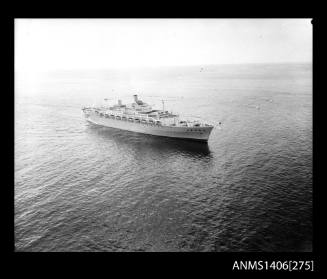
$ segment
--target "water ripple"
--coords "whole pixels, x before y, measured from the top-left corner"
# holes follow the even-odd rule
[[[231,73],[231,69],[214,68],[198,77],[197,72],[189,69],[182,73],[176,69],[160,75],[149,73],[145,82],[145,94],[169,85],[172,92],[187,96],[182,102],[174,104],[174,110],[188,113],[196,110],[202,117],[215,123],[223,121],[222,128],[213,130],[208,144],[196,143],[133,133],[107,128],[95,127],[81,119],[80,104],[92,101],[93,93],[102,91],[112,92],[111,83],[128,92],[127,82],[112,80],[106,75],[95,75],[100,85],[90,91],[77,86],[85,81],[78,73],[66,73],[43,80],[34,97],[18,98],[15,119],[15,244],[17,251],[295,251],[311,251],[312,236],[312,99],[308,67],[282,66],[273,66],[260,70],[249,66],[248,70],[240,69],[240,76]]]

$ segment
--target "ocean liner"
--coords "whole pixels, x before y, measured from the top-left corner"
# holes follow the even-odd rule
[[[148,104],[139,99],[137,95],[134,95],[134,102],[129,105],[122,104],[122,101],[118,99],[118,103],[112,106],[102,106],[86,107],[82,108],[83,113],[87,121],[97,125],[124,130],[140,133],[166,137],[194,140],[207,142],[210,134],[214,126],[197,120],[184,120],[180,119],[179,115],[169,112],[164,109],[160,110],[155,110]]]

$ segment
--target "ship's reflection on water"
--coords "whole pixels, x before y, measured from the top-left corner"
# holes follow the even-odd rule
[[[207,143],[170,138],[154,136],[97,126],[90,124],[85,129],[86,142],[92,142],[92,155],[99,159],[93,164],[93,168],[101,169],[101,176],[92,181],[93,188],[97,189],[101,194],[101,208],[110,208],[104,212],[106,218],[105,224],[109,227],[117,228],[117,230],[106,231],[104,239],[109,238],[118,242],[117,246],[127,245],[130,251],[168,251],[192,250],[191,246],[202,236],[202,228],[195,228],[191,225],[203,222],[209,222],[207,215],[213,212],[205,210],[206,205],[205,200],[211,203],[216,203],[219,188],[215,183],[215,176],[211,175],[215,170],[215,158]],[[115,249],[109,242],[107,246],[110,252]]]
[[[144,134],[137,133],[111,128],[97,126],[89,124],[87,129],[91,134],[95,134],[103,140],[112,141],[119,147],[123,147],[132,149],[134,153],[140,152],[144,154],[148,154],[148,152],[153,152],[159,154],[163,153],[167,156],[173,155],[177,153],[183,156],[195,157],[199,159],[210,160],[212,157],[212,153],[210,150],[207,142],[200,142],[196,141],[155,136]]]

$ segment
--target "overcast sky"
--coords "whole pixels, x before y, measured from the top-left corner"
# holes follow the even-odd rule
[[[311,62],[312,56],[312,30],[311,19],[15,19],[15,70],[38,71],[61,69],[92,69],[155,66],[194,65],[217,64],[258,63]]]

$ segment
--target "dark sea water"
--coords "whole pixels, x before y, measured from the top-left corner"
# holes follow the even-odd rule
[[[15,74],[15,244],[16,251],[272,251],[312,251],[312,75],[311,64],[254,65],[214,66],[185,67],[165,68],[130,72],[107,70],[51,72],[32,76],[20,73]],[[165,107],[183,115],[195,115],[216,124],[221,120],[222,126],[214,129],[207,144],[170,139],[93,126],[85,121],[81,114],[81,107],[107,97],[131,102],[136,92],[143,100],[161,108],[161,100],[152,96],[177,97],[165,103]]]

